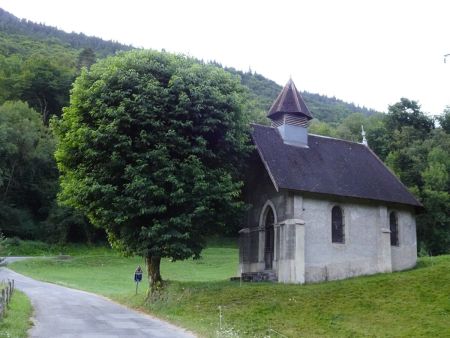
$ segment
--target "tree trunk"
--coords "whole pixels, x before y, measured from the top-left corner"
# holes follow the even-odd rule
[[[151,293],[152,293],[161,287],[163,282],[161,276],[160,271],[160,267],[161,257],[157,256],[148,256],[145,258],[147,267],[149,284]]]

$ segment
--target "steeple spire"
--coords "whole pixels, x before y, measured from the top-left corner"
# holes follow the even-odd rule
[[[312,118],[312,116],[299,92],[298,92],[291,77],[280,93],[268,112],[267,117],[272,120],[271,125],[272,127],[277,128],[285,144],[302,147],[308,147],[308,126],[309,122]]]
[[[267,115],[267,117],[273,120],[278,118],[282,114],[288,114],[301,116],[305,117],[309,120],[313,118],[300,94],[297,90],[294,83],[291,78],[289,80],[274,102]]]

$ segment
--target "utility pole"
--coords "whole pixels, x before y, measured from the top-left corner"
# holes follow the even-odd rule
[[[444,57],[444,63],[446,63],[446,60],[448,56],[450,59],[450,54],[445,54]]]

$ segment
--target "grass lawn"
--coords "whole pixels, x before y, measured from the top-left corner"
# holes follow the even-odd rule
[[[317,284],[301,285],[289,285],[265,283],[243,284],[228,281],[229,276],[235,276],[238,252],[235,247],[216,246],[205,249],[202,260],[171,263],[167,260],[162,263],[162,277],[170,281],[166,290],[159,299],[149,304],[145,302],[145,283],[136,297],[132,276],[135,267],[144,262],[139,258],[125,258],[115,255],[76,256],[71,260],[39,259],[14,263],[11,267],[15,270],[36,278],[101,294],[127,305],[146,311],[208,337],[216,337],[219,326],[219,305],[223,316],[222,326],[223,336],[231,336],[235,333],[242,337],[280,337],[274,331],[289,337],[359,337],[363,336],[406,337],[450,337],[450,256],[444,256],[420,259],[417,269],[399,273],[385,274]]]
[[[30,317],[32,312],[32,308],[31,304],[29,300],[24,294],[19,291],[15,290],[5,316],[3,319],[0,319],[0,338],[6,337],[23,338],[27,337],[27,332],[31,325]]]

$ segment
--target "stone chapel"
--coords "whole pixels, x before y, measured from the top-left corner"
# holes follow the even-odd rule
[[[240,272],[244,280],[271,280],[290,283],[304,283],[346,278],[354,276],[407,269],[416,265],[417,253],[415,214],[422,206],[399,180],[370,149],[364,137],[363,144],[308,133],[308,124],[313,117],[293,82],[289,80],[266,115],[271,121],[271,126],[252,125],[252,139],[255,147],[245,184],[244,197],[251,207],[247,213],[246,224],[240,232]]]

